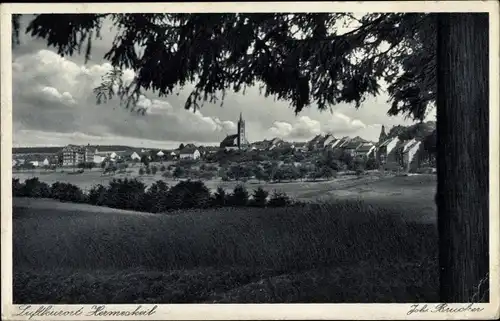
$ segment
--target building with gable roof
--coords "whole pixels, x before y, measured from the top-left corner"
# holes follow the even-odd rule
[[[227,150],[234,150],[238,149],[239,150],[247,148],[249,144],[246,136],[245,125],[245,121],[243,120],[242,113],[240,113],[240,118],[237,125],[237,134],[232,135],[228,135],[220,144],[220,148],[223,148]]]

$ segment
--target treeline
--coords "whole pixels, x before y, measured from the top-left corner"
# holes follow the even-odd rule
[[[254,178],[260,181],[271,182],[277,181],[310,180],[314,181],[320,179],[329,179],[337,177],[338,172],[343,171],[351,171],[356,173],[356,175],[362,175],[367,170],[378,169],[380,165],[374,157],[353,157],[346,153],[335,154],[332,150],[318,155],[306,163],[296,163],[289,160],[283,161],[281,165],[278,161],[268,162],[260,162],[237,163],[221,168],[219,175],[224,181],[233,180],[243,181]]]
[[[87,194],[74,184],[57,182],[51,185],[40,181],[37,177],[25,180],[24,184],[17,179],[12,180],[13,197],[51,198],[64,202],[83,203],[120,209],[156,213],[164,213],[181,209],[188,209],[218,207],[243,207],[247,206],[260,207],[281,207],[301,204],[292,200],[286,194],[275,191],[271,194],[260,187],[256,189],[251,193],[242,185],[237,185],[230,194],[220,187],[212,194],[202,181],[181,181],[171,187],[162,180],[157,181],[147,188],[144,183],[136,179],[112,179],[107,186],[100,184],[92,187]]]

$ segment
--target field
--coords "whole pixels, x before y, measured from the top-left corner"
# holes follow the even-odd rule
[[[250,191],[260,186],[269,191],[277,190],[285,193],[295,199],[306,201],[345,198],[351,199],[356,198],[368,199],[376,201],[380,199],[389,200],[393,198],[398,201],[418,202],[423,199],[433,200],[435,191],[436,175],[422,175],[407,177],[387,177],[383,175],[373,173],[359,178],[355,176],[341,176],[333,180],[311,182],[301,181],[274,183],[259,182],[255,180],[249,180],[245,184]],[[41,181],[52,184],[58,181],[70,183],[76,185],[86,192],[94,185],[99,184],[107,185],[112,178],[137,178],[147,186],[158,180],[162,180],[172,186],[179,182],[169,178],[162,177],[160,172],[155,175],[138,175],[139,166],[128,169],[133,172],[129,174],[102,175],[101,169],[96,169],[79,174],[72,174],[40,170],[13,173],[13,178],[18,178],[22,181],[37,176]],[[233,181],[225,182],[219,179],[211,179],[203,182],[213,192],[220,186],[229,192],[240,182]]]
[[[225,302],[437,302],[437,235],[433,202],[435,179],[424,175],[352,182],[330,191],[328,183],[317,183],[301,193],[317,193],[313,188],[322,189],[320,193],[328,200],[320,205],[274,209],[247,208],[197,211],[185,211],[176,215],[157,215],[124,211],[81,204],[58,203],[52,200],[14,199],[13,225],[14,303],[129,303],[149,302],[172,303]],[[365,201],[356,200],[360,195]]]

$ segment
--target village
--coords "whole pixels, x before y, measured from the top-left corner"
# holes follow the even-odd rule
[[[64,147],[14,148],[12,164],[14,172],[39,169],[52,170],[77,169],[81,173],[84,169],[101,168],[104,172],[108,168],[116,168],[116,164],[144,164],[165,163],[173,164],[184,161],[193,161],[209,163],[216,163],[220,166],[229,162],[244,162],[249,159],[255,161],[275,160],[278,167],[291,163],[297,167],[314,164],[312,159],[329,155],[331,161],[343,160],[346,164],[352,163],[363,169],[380,169],[392,171],[415,172],[422,168],[434,168],[434,157],[432,148],[427,141],[435,135],[435,131],[419,137],[411,137],[411,135],[389,135],[383,125],[378,142],[369,141],[359,137],[336,137],[330,133],[316,136],[307,142],[290,142],[277,138],[249,143],[246,137],[245,122],[241,115],[238,124],[238,132],[223,139],[219,146],[197,146],[193,144],[181,144],[177,149],[150,149],[122,146],[68,145]],[[351,170],[358,169],[348,166]]]

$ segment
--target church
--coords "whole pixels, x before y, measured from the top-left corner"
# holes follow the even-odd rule
[[[245,129],[245,122],[242,117],[242,115],[240,112],[240,118],[237,125],[237,134],[232,135],[228,135],[220,144],[220,148],[223,148],[227,150],[239,150],[244,149],[248,146],[248,142],[246,138]]]

